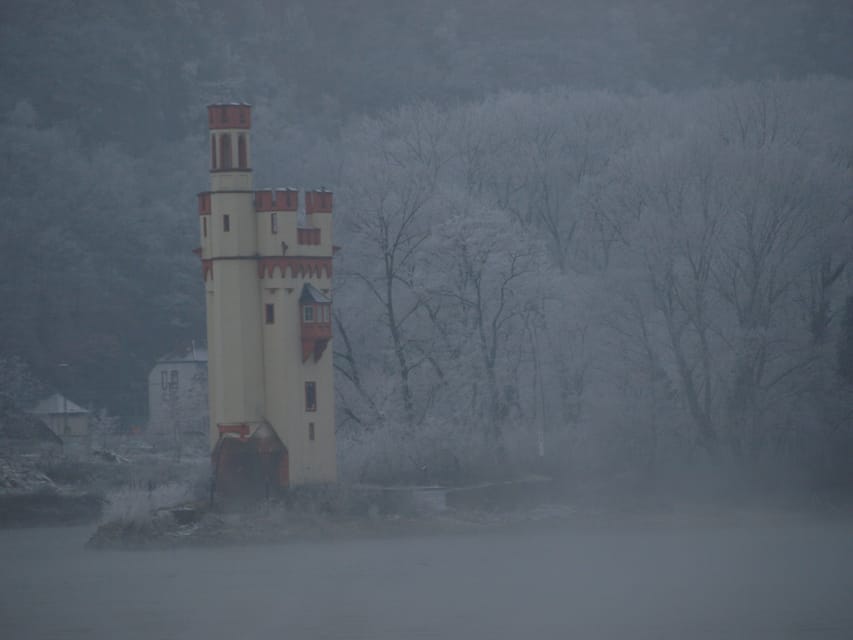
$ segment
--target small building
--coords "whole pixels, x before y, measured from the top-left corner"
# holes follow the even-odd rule
[[[67,443],[71,439],[88,437],[90,428],[90,412],[59,393],[55,393],[39,402],[27,412],[43,421],[52,432]]]
[[[149,374],[148,381],[149,412],[148,425],[149,435],[185,439],[198,437],[202,441],[206,441],[209,427],[208,390],[207,364],[208,360],[207,350],[194,347],[186,351],[167,355],[159,359]]]

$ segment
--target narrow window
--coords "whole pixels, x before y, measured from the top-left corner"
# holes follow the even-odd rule
[[[327,324],[330,320],[330,314],[329,305],[324,304],[321,308],[322,308],[322,321]]]
[[[275,309],[274,304],[265,304],[265,318],[266,324],[274,324],[275,320]]]
[[[303,320],[307,323],[314,322],[314,309],[312,305],[307,305],[303,307]]]
[[[310,381],[305,383],[305,411],[310,412],[316,411],[316,382]]]
[[[215,170],[217,167],[216,141],[215,135],[211,137],[211,168]]]
[[[315,438],[315,424],[311,421],[308,426],[309,426],[308,432],[309,440],[314,442]]]
[[[170,380],[169,384],[170,388],[174,389],[178,389],[178,370],[172,370],[170,374]]]
[[[162,390],[166,390],[168,387],[168,371],[162,369],[161,374],[161,386]]]
[[[229,214],[224,214],[223,217],[223,231],[225,232],[229,232],[230,230],[230,218]]]
[[[238,137],[238,164],[239,168],[243,169],[247,168],[247,151],[245,135],[241,133]]]
[[[220,139],[220,165],[222,169],[231,169],[232,167],[231,141],[230,134],[221,134]]]
[[[202,216],[203,230],[203,236],[207,238],[207,216]]]
[[[277,214],[272,212],[270,216],[271,234],[278,234],[278,229]]]

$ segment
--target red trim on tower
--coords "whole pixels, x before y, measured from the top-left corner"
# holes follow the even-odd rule
[[[198,209],[199,215],[210,215],[211,211],[211,196],[210,192],[202,192],[198,194]]]
[[[247,438],[250,434],[250,428],[248,424],[244,423],[235,423],[233,424],[218,424],[217,427],[220,435],[230,434],[232,433],[237,435],[242,439]]]
[[[306,214],[319,213],[332,213],[333,207],[333,194],[331,191],[319,190],[305,191],[305,208]]]
[[[302,322],[301,327],[302,357],[304,363],[313,353],[315,362],[319,360],[326,348],[332,336],[331,322],[322,322],[308,323]]]
[[[332,278],[332,258],[326,257],[276,256],[278,257],[261,257],[258,261],[258,278],[273,277],[275,273],[277,267],[281,277],[285,277],[289,268],[291,277],[320,277],[324,276]]]
[[[274,190],[259,190],[255,192],[255,212],[281,211],[290,211],[294,212],[298,210],[299,198],[299,192],[291,189],[278,189]]]
[[[302,363],[306,362],[313,353],[314,357],[314,361],[317,362],[321,357],[329,343],[329,339],[312,339],[302,338]]]
[[[289,453],[286,447],[284,447],[279,460],[278,471],[278,476],[279,486],[283,488],[289,487]]]
[[[318,228],[297,228],[297,242],[301,245],[319,245],[321,242],[321,230]]]
[[[214,104],[208,106],[208,123],[210,129],[251,129],[251,106],[247,104]]]

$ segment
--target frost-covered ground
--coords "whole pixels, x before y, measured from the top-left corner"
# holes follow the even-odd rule
[[[82,550],[91,528],[0,531],[0,614],[5,638],[189,638],[325,638],[360,639],[457,638],[702,639],[853,638],[853,523],[848,519],[836,520],[766,516],[756,513],[735,517],[602,520],[577,527],[568,523],[449,535],[405,536],[292,542],[288,544],[102,553]]]

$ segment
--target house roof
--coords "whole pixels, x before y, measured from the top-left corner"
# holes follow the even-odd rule
[[[14,410],[0,416],[0,437],[21,440],[32,440],[49,441],[62,444],[61,438],[54,434],[42,420],[33,415]]]
[[[87,414],[90,412],[58,393],[55,393],[50,396],[42,400],[34,407],[28,410],[28,413],[37,415],[68,414]]]
[[[299,302],[302,304],[309,303],[323,303],[327,304],[331,303],[331,299],[311,284],[306,282],[303,287]]]

